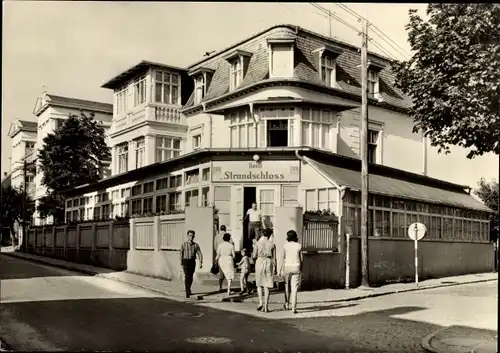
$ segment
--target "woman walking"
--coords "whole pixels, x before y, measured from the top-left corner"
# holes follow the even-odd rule
[[[223,241],[218,245],[216,259],[219,265],[220,271],[222,271],[228,283],[228,288],[227,295],[229,296],[231,293],[231,284],[235,274],[234,261],[235,255],[234,246],[231,242],[231,236],[228,232],[223,235]]]
[[[285,281],[285,299],[284,310],[290,310],[290,300],[292,308],[294,314],[298,312],[296,311],[297,299],[297,295],[300,284],[300,280],[303,260],[302,247],[300,243],[298,243],[298,234],[293,230],[287,231],[287,243],[284,244],[284,250],[282,266],[280,273],[280,277],[284,277]]]
[[[276,263],[275,244],[269,240],[269,238],[273,231],[269,229],[264,229],[260,238],[255,244],[253,251],[253,258],[256,258],[255,269],[256,283],[259,301],[258,311],[269,312],[268,306],[269,300],[269,290],[274,287],[274,276],[276,269]],[[263,300],[263,290],[264,292],[264,303]]]

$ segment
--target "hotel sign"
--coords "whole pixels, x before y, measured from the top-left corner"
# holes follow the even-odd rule
[[[300,161],[291,161],[275,160],[273,161],[212,161],[212,182],[219,183],[249,183],[272,182],[300,182]]]

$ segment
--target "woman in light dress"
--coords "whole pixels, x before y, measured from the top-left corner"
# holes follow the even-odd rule
[[[227,290],[228,297],[231,293],[231,284],[235,274],[234,260],[235,256],[234,246],[231,242],[231,236],[228,232],[223,235],[223,240],[218,246],[217,251],[216,260],[219,265],[219,268],[223,273],[228,283],[228,292]]]
[[[274,287],[274,275],[276,272],[276,260],[275,245],[269,238],[273,231],[269,229],[263,229],[261,238],[254,244],[253,256],[256,260],[255,265],[255,273],[259,302],[258,311],[269,312],[268,306],[269,300],[269,290]],[[264,292],[264,303],[263,300],[263,290]]]
[[[297,295],[300,284],[302,266],[303,260],[302,247],[300,243],[298,243],[298,234],[293,230],[287,231],[287,243],[284,244],[283,260],[280,272],[280,277],[284,277],[285,281],[285,299],[284,310],[290,310],[290,300],[292,308],[294,314],[298,312],[296,311],[297,301]]]

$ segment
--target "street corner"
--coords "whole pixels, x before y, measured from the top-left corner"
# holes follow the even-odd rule
[[[474,328],[463,326],[448,326],[440,329],[423,338],[421,342],[421,345],[426,351],[434,353],[497,353],[498,341],[497,332],[490,330]]]

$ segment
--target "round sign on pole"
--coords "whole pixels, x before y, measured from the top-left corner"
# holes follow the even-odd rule
[[[425,225],[421,223],[417,222],[412,224],[411,224],[408,229],[408,234],[411,240],[420,240],[425,237],[426,230],[427,230]]]

